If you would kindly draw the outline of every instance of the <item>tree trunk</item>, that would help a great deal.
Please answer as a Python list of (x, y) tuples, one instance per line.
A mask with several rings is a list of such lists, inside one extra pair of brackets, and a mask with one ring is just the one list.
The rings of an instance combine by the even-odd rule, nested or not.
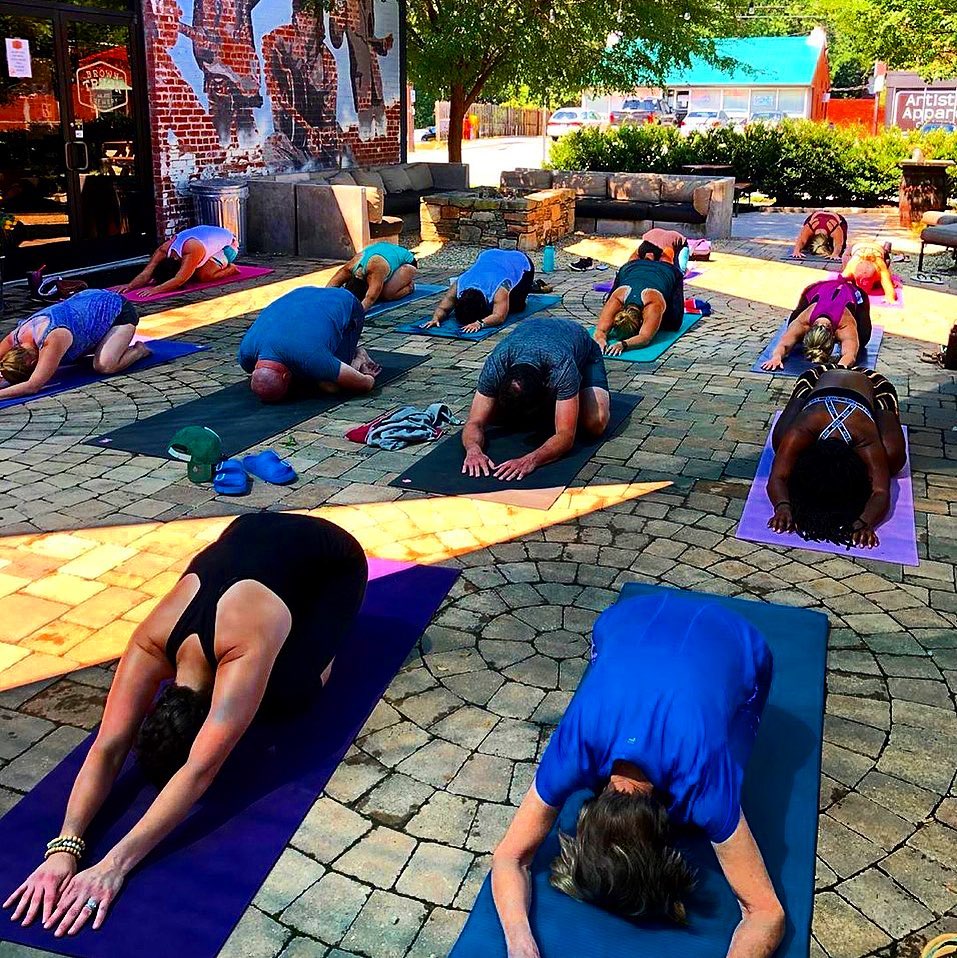
[(453, 82), (451, 86), (448, 139), (448, 156), (449, 162), (462, 163), (462, 144), (464, 120), (468, 104), (466, 103), (464, 85), (460, 83)]

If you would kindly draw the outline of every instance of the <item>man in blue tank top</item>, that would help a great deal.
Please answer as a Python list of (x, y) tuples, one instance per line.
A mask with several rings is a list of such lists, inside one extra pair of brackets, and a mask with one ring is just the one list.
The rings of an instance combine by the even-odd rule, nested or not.
[(742, 918), (728, 953), (743, 958), (769, 958), (784, 934), (784, 913), (741, 808), (742, 783), (772, 679), (772, 656), (761, 634), (742, 617), (708, 599), (665, 590), (656, 594), (623, 599), (600, 615), (594, 627), (592, 662), (545, 751), (531, 787), (493, 858), (492, 888), (510, 954), (537, 955), (528, 920), (530, 885), (527, 867), (565, 802), (582, 789), (595, 795), (582, 805), (575, 836), (562, 836), (560, 856), (552, 863), (551, 884), (568, 895), (635, 919), (684, 921), (684, 897), (693, 886), (693, 873), (670, 842), (669, 822), (701, 829), (711, 841), (720, 864), (742, 907)]
[(382, 241), (368, 246), (340, 268), (329, 281), (328, 287), (345, 287), (361, 301), (363, 309), (367, 311), (378, 301), (396, 301), (414, 292), (414, 283), (417, 272), (416, 259), (412, 252), (397, 243)]
[(283, 400), (293, 385), (329, 392), (347, 391), (363, 393), (372, 390), (381, 368), (358, 343), (365, 317), (358, 299), (349, 290), (312, 287), (302, 287), (285, 294), (263, 310), (244, 336), (239, 348), (238, 361), (242, 368), (251, 375), (250, 388), (264, 402), (277, 402)]
[(525, 253), (515, 250), (488, 249), (481, 252), (472, 266), (457, 278), (451, 281), (449, 289), (440, 301), (425, 328), (437, 327), (452, 314), (465, 332), (476, 332), (483, 328), (501, 326), (510, 314), (523, 311), (534, 281), (534, 265)]

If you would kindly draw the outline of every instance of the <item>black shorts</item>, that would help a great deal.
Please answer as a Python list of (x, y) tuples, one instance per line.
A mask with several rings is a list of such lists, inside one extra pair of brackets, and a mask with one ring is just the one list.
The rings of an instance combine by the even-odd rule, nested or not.
[(137, 327), (140, 319), (139, 315), (133, 304), (128, 301), (124, 300), (124, 303), (119, 314), (113, 322), (112, 327), (130, 325)]
[(520, 281), (509, 292), (509, 314), (512, 314), (524, 311), (527, 304), (527, 298), (532, 288), (535, 276), (534, 266), (530, 258), (526, 256), (528, 263), (528, 267), (524, 272)]

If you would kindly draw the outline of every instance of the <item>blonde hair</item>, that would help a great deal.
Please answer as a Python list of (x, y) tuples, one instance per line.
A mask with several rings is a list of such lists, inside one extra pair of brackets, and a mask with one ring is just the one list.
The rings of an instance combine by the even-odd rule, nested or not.
[(13, 347), (0, 360), (0, 376), (11, 385), (15, 385), (27, 381), (33, 373), (38, 361), (38, 352), (28, 347)]
[(643, 314), (642, 307), (636, 304), (628, 304), (619, 311), (614, 320), (613, 330), (617, 338), (621, 341), (631, 338), (639, 332), (643, 321)]
[(822, 323), (811, 327), (804, 336), (802, 342), (803, 351), (807, 360), (815, 365), (830, 362), (836, 338), (834, 331), (830, 323)]
[(809, 248), (813, 255), (823, 255), (833, 253), (834, 246), (833, 237), (820, 233), (815, 233), (811, 238), (809, 242)]

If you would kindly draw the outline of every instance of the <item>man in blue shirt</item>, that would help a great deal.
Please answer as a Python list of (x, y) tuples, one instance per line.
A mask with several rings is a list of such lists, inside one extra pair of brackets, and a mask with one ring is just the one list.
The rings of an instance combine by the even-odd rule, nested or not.
[(285, 294), (263, 310), (244, 336), (239, 348), (238, 361), (244, 370), (252, 374), (250, 382), (253, 391), (263, 402), (277, 402), (285, 398), (292, 384), (309, 385), (327, 392), (347, 391), (367, 392), (373, 389), (381, 368), (358, 343), (363, 328), (364, 312), (358, 299), (349, 290), (334, 288), (302, 287)]
[(771, 684), (772, 656), (761, 634), (743, 618), (715, 603), (675, 591), (621, 600), (601, 615), (594, 626), (592, 663), (545, 751), (532, 786), (493, 858), (492, 881), (494, 897), (511, 956), (537, 956), (528, 919), (530, 888), (528, 866), (568, 797), (583, 788), (596, 794), (581, 807), (575, 837), (562, 836), (560, 856), (552, 863), (551, 884), (572, 896), (629, 917), (683, 921), (685, 913), (682, 898), (692, 887), (694, 875), (668, 840), (668, 820), (702, 829), (711, 841), (725, 875), (742, 906), (742, 919), (729, 947), (729, 958), (769, 958), (783, 936), (784, 914), (740, 805), (744, 774)]

